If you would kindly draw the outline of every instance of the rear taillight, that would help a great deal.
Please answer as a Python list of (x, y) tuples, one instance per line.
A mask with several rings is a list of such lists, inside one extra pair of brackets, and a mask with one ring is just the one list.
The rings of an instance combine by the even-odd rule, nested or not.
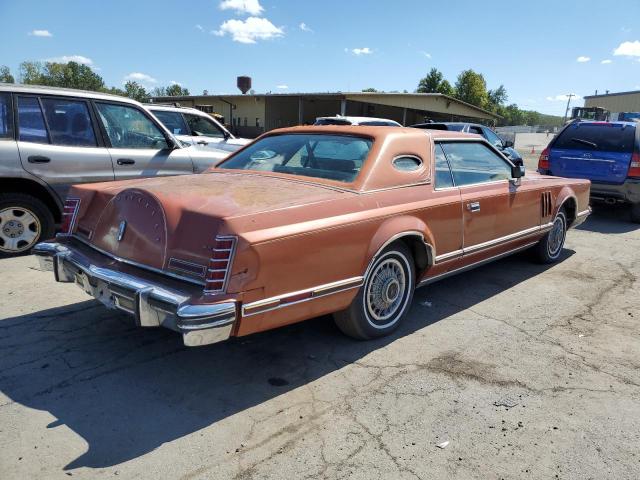
[(204, 293), (210, 294), (223, 293), (226, 289), (229, 276), (237, 242), (237, 237), (233, 236), (218, 236), (217, 235), (207, 271)]
[(62, 214), (62, 220), (61, 225), (60, 234), (65, 235), (70, 235), (74, 227), (80, 205), (80, 199), (76, 198), (67, 198), (65, 201)]
[(545, 148), (540, 155), (538, 163), (538, 169), (547, 170), (550, 168), (549, 157), (549, 149)]
[(637, 152), (633, 154), (628, 172), (628, 177), (636, 178), (640, 178), (640, 153)]

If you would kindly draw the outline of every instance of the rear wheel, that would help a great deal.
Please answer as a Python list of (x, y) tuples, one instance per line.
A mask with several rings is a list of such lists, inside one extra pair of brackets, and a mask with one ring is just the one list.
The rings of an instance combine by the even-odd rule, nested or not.
[(631, 211), (631, 218), (632, 222), (639, 223), (640, 223), (640, 203), (635, 203), (637, 204), (632, 204)]
[(558, 260), (563, 249), (567, 230), (567, 218), (564, 208), (562, 208), (555, 217), (550, 231), (545, 234), (545, 235), (534, 248), (538, 261), (547, 264), (554, 263)]
[(45, 204), (37, 198), (30, 195), (18, 193), (0, 194), (0, 257), (8, 257), (27, 253), (38, 242), (52, 237), (54, 233), (54, 219), (52, 214)]
[(370, 339), (387, 335), (396, 329), (409, 310), (415, 287), (415, 267), (411, 253), (404, 243), (397, 242), (385, 249), (378, 257), (369, 270), (362, 286), (349, 308), (341, 312), (334, 314), (336, 324), (345, 334), (358, 339)]

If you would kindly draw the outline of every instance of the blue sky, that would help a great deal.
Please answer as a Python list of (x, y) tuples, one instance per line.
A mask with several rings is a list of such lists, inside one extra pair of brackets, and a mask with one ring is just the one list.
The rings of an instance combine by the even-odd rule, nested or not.
[(431, 67), (438, 67), (452, 83), (460, 71), (469, 67), (484, 74), (490, 89), (504, 83), (511, 103), (546, 113), (563, 114), (566, 102), (563, 95), (572, 92), (582, 97), (598, 90), (622, 91), (640, 89), (640, 1), (604, 2), (600, 1), (478, 1), (434, 2), (423, 0), (367, 1), (345, 0), (300, 1), (288, 0), (194, 0), (178, 2), (159, 0), (0, 0), (0, 62), (15, 71), (22, 60), (77, 59), (93, 66), (109, 85), (120, 85), (130, 77), (149, 87), (177, 82), (197, 93), (236, 93), (236, 75), (251, 75), (256, 92), (358, 91), (368, 87), (386, 90), (412, 90)]

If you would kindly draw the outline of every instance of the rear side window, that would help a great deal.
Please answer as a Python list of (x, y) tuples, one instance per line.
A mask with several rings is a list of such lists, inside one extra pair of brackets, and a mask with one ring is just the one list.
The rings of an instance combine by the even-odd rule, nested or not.
[(177, 112), (164, 111), (156, 110), (152, 110), (152, 113), (175, 135), (190, 135), (189, 131), (183, 117), (181, 113)]
[(37, 97), (18, 97), (18, 114), (19, 136), (20, 141), (49, 144), (49, 140), (43, 115)]
[(66, 146), (76, 146), (93, 147), (97, 146), (96, 139), (87, 105), (84, 101), (61, 99), (45, 98), (41, 98), (41, 100), (51, 139), (51, 144)]
[(11, 96), (6, 93), (0, 93), (0, 139), (9, 139), (13, 138), (13, 133), (11, 109)]
[(629, 153), (633, 152), (635, 139), (635, 127), (627, 125), (576, 123), (565, 129), (557, 138), (553, 144), (553, 148), (562, 149), (585, 150), (590, 150), (623, 153)]

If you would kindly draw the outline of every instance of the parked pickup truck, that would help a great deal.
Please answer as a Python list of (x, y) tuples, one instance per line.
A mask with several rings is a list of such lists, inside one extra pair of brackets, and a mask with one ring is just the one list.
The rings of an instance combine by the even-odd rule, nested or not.
[(198, 173), (221, 161), (229, 153), (199, 151), (193, 148), (186, 148), (151, 114), (138, 102), (119, 96), (75, 90), (10, 84), (0, 84), (0, 257), (26, 253), (39, 241), (53, 237), (56, 224), (62, 223), (64, 216), (63, 202), (71, 185), (158, 176)]
[(543, 174), (572, 178), (584, 178), (592, 180), (591, 199), (609, 204), (630, 204), (632, 220), (640, 224), (640, 130), (637, 122), (611, 122), (575, 120), (563, 128), (540, 155), (538, 166), (538, 171)]

